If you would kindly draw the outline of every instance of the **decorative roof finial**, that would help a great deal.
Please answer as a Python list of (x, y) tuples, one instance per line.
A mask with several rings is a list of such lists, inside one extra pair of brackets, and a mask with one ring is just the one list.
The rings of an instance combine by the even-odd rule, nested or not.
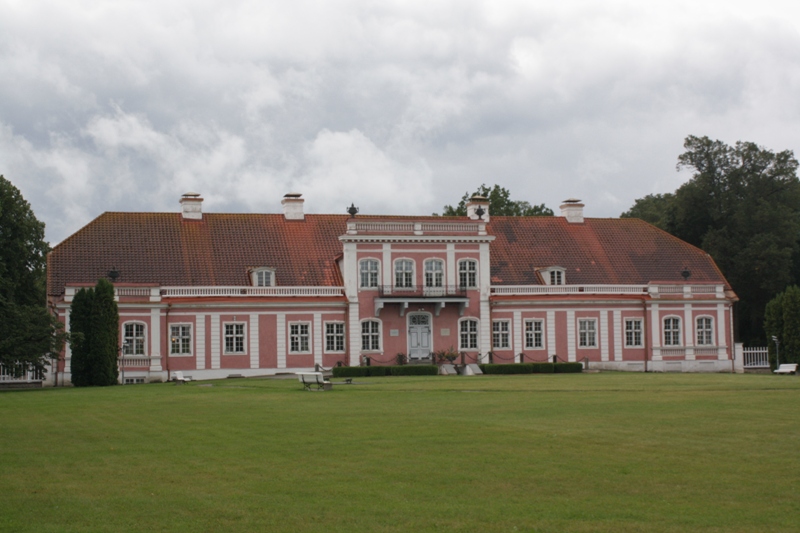
[(347, 213), (349, 214), (351, 218), (356, 216), (355, 215), (359, 212), (359, 208), (353, 205), (355, 204), (351, 202), (351, 206), (347, 209)]

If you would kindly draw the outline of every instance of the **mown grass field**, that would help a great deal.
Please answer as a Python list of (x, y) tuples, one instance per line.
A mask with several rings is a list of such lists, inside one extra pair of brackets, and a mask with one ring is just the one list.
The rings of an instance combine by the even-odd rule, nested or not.
[(797, 532), (800, 528), (800, 378), (763, 375), (702, 375), (602, 373), (579, 375), (365, 378), (325, 393), (303, 392), (296, 380), (243, 379), (181, 385), (159, 384), (92, 389), (57, 389), (0, 393), (0, 531), (555, 531), (701, 531)]

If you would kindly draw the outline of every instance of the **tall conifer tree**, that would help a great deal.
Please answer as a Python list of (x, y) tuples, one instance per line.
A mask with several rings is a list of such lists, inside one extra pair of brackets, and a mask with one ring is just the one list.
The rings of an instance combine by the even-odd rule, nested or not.
[(118, 383), (118, 363), (117, 359), (119, 343), (119, 319), (118, 308), (114, 298), (114, 287), (107, 279), (99, 279), (94, 290), (94, 299), (91, 316), (91, 335), (89, 342), (92, 366), (92, 385), (101, 386), (113, 385)]
[(71, 305), (70, 316), (70, 329), (72, 338), (71, 379), (73, 385), (79, 387), (92, 385), (92, 379), (90, 370), (92, 366), (90, 359), (89, 346), (91, 316), (94, 298), (94, 290), (91, 288), (79, 290), (74, 297)]

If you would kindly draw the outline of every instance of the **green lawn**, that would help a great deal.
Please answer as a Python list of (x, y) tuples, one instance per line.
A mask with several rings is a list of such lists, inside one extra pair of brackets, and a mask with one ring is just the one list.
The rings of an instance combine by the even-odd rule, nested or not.
[(181, 385), (160, 384), (91, 389), (56, 389), (0, 393), (0, 531), (423, 531), (737, 531), (800, 531), (800, 378), (789, 376), (602, 373), (581, 375), (362, 378), (324, 393), (303, 392), (297, 380), (243, 379)]

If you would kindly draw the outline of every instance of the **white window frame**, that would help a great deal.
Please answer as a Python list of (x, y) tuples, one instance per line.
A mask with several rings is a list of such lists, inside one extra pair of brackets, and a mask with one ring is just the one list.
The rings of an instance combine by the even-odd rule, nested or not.
[(663, 345), (671, 347), (683, 346), (682, 337), (682, 324), (680, 316), (667, 316), (662, 319), (663, 333)]
[(597, 339), (598, 334), (597, 327), (597, 318), (578, 318), (578, 348), (597, 348), (598, 344)]
[[(459, 320), (459, 351), (479, 351), (480, 341), (479, 335), (480, 329), (479, 321), (477, 318), (468, 317)], [(465, 332), (465, 324), (474, 324), (474, 330), (468, 326)], [(467, 344), (463, 343), (466, 335)]]
[[(714, 320), (713, 316), (704, 315), (700, 316), (697, 316), (695, 320), (696, 330), (696, 346), (715, 346), (714, 338), (715, 340), (714, 331)], [(704, 324), (701, 328), (701, 321), (707, 321), (707, 324)]]
[[(394, 276), (394, 287), (399, 290), (410, 289), (414, 289), (416, 285), (415, 282), (415, 260), (408, 258), (398, 258), (393, 262), (394, 270), (393, 268)], [(404, 265), (403, 270), (398, 270), (400, 265)], [(410, 271), (404, 268), (410, 264)], [(398, 281), (402, 281), (402, 283), (398, 283)]]
[[(380, 284), (380, 260), (370, 257), (359, 260), (359, 289), (377, 289)], [(371, 265), (374, 263), (375, 269), (373, 270), (366, 265)], [(364, 283), (366, 275), (368, 284)]]
[[(287, 342), (288, 353), (293, 355), (298, 354), (308, 354), (312, 353), (312, 325), (310, 321), (294, 321), (288, 323), (287, 327), (288, 331)], [(294, 347), (295, 342), (297, 342), (297, 348)], [(305, 340), (305, 346), (302, 345)]]
[[(193, 342), (192, 323), (172, 323), (169, 325), (170, 329), (170, 347), (169, 352), (170, 356), (178, 357), (183, 356), (191, 356), (193, 353)], [(173, 331), (173, 328), (188, 329), (188, 335), (184, 335), (182, 331), (177, 337)], [(188, 338), (188, 351), (183, 351), (185, 344), (183, 340)], [(180, 351), (175, 351), (176, 345), (177, 345)], [(179, 341), (176, 343), (176, 339)]]
[(525, 319), (525, 349), (544, 349), (544, 320), (540, 319)]
[[(231, 321), (222, 323), (222, 341), (223, 355), (246, 355), (248, 346), (247, 339), (247, 322), (235, 321)], [(240, 336), (242, 337), (242, 351), (235, 351), (236, 338)], [(229, 336), (233, 340), (234, 350), (228, 350), (228, 340)], [(235, 331), (236, 326), (241, 326), (242, 333), (241, 334)], [(228, 330), (228, 326), (234, 327), (234, 331), (229, 334)]]
[(627, 348), (639, 348), (643, 347), (643, 319), (639, 318), (625, 318), (623, 321), (624, 325), (624, 329), (623, 333), (625, 338), (624, 345)]
[[(474, 289), (478, 287), (478, 260), (471, 258), (466, 258), (458, 261), (458, 288)], [(473, 270), (469, 270), (468, 266), (465, 266), (470, 264), (474, 266)], [(466, 283), (462, 282), (466, 277)]]
[[(365, 319), (360, 322), (361, 350), (362, 353), (377, 353), (382, 352), (382, 323), (379, 319), (371, 318), (369, 319)], [(378, 331), (366, 331), (365, 333), (364, 326), (369, 323), (377, 325), (376, 330)], [(365, 339), (367, 340), (366, 347), (365, 346)], [(371, 326), (370, 329), (374, 329)]]
[[(444, 260), (437, 258), (432, 258), (424, 260), (424, 286), (427, 288), (443, 288), (445, 285), (445, 264)], [(432, 267), (438, 264), (438, 270)]]
[[(323, 323), (324, 335), (324, 353), (344, 353), (346, 348), (345, 321), (327, 321)], [(329, 326), (335, 326), (338, 331), (333, 332), (329, 331)], [(341, 349), (336, 349), (335, 347), (338, 343), (338, 341), (341, 341)], [(333, 349), (329, 348), (329, 342), (332, 341), (334, 347)]]
[(511, 327), (510, 320), (506, 319), (492, 320), (492, 347), (496, 350), (506, 350), (511, 348), (510, 341)]
[[(147, 329), (147, 324), (141, 321), (126, 321), (121, 325), (122, 353), (125, 356), (148, 356)], [(132, 335), (127, 335), (126, 330), (128, 326), (135, 327), (140, 325), (142, 329), (141, 336), (136, 335), (135, 329)], [(137, 352), (138, 347), (141, 351)]]
[[(251, 279), (253, 287), (270, 287), (275, 286), (275, 268), (260, 267), (262, 268), (253, 269), (251, 272)], [(269, 276), (269, 283), (265, 283), (263, 277), (268, 274)]]
[(559, 285), (566, 285), (566, 269), (562, 267), (555, 266), (539, 270), (543, 274), (542, 277), (546, 285), (550, 285), (554, 286)]

